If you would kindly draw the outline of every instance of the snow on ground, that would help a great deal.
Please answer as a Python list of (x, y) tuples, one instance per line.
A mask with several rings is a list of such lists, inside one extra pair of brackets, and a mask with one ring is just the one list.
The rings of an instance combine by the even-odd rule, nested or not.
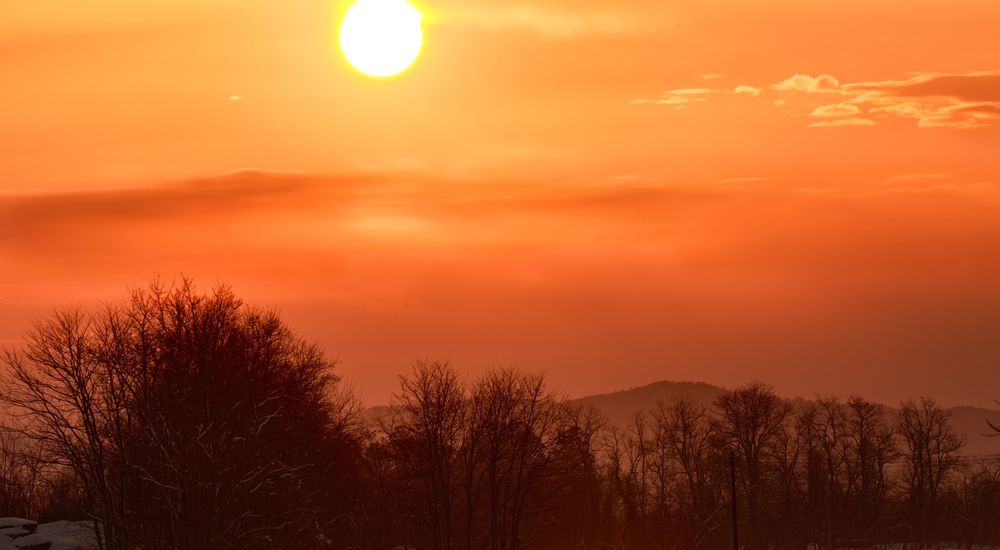
[(58, 521), (38, 525), (38, 533), (49, 538), (53, 542), (49, 550), (93, 550), (97, 548), (96, 540), (92, 526), (89, 522)]
[(48, 550), (95, 550), (97, 546), (91, 522), (59, 521), (41, 524), (32, 521), (15, 518), (0, 518), (0, 550), (23, 550), (27, 548), (44, 548), (48, 543)]
[[(943, 543), (939, 545), (933, 542), (928, 548), (934, 550), (996, 550), (996, 547), (984, 545), (973, 545), (969, 547), (955, 543)], [(880, 545), (871, 547), (872, 550), (917, 550), (921, 547), (914, 543), (895, 543), (884, 546)], [(806, 550), (815, 550), (821, 547), (817, 544), (810, 544)], [(857, 550), (857, 547), (842, 547), (837, 550)]]
[[(59, 521), (41, 524), (17, 518), (0, 518), (0, 550), (24, 550), (31, 547), (42, 548), (45, 543), (50, 543), (48, 550), (96, 550), (97, 546), (91, 522), (71, 521)], [(934, 550), (970, 550), (966, 548), (956, 543), (943, 543), (939, 546), (933, 546)], [(913, 550), (916, 545), (893, 544), (880, 548), (884, 550)], [(971, 550), (994, 550), (987, 546), (973, 545)], [(411, 546), (399, 546), (393, 550), (416, 550)], [(806, 550), (814, 550), (819, 545), (810, 545)]]

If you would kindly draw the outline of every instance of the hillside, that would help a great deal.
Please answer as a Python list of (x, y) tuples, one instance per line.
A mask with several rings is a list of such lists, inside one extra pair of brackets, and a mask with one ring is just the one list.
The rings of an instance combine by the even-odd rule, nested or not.
[(592, 406), (601, 412), (611, 424), (620, 426), (626, 424), (635, 413), (640, 410), (649, 411), (656, 407), (657, 402), (671, 403), (680, 399), (685, 398), (699, 405), (708, 406), (718, 397), (726, 391), (724, 388), (700, 382), (682, 382), (660, 381), (640, 387), (603, 394), (587, 396), (573, 400), (574, 403)]
[[(594, 395), (575, 399), (574, 403), (592, 406), (601, 411), (612, 425), (622, 426), (627, 423), (632, 415), (639, 410), (649, 411), (655, 407), (658, 401), (670, 403), (682, 398), (686, 398), (700, 405), (707, 407), (727, 389), (700, 382), (680, 382), (660, 381), (648, 385), (611, 393)], [(995, 410), (964, 406), (948, 408), (952, 415), (952, 423), (956, 431), (967, 438), (965, 453), (969, 455), (995, 454), (1000, 452), (1000, 438), (987, 435), (989, 429), (985, 421), (989, 420), (1000, 426), (1000, 410)], [(797, 405), (809, 401), (805, 399), (792, 398)], [(888, 406), (889, 415), (895, 414), (896, 409)]]

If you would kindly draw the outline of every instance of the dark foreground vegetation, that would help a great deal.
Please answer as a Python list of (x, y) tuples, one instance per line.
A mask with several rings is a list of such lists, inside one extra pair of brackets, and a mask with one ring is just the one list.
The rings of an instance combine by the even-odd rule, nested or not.
[(187, 282), (175, 287), (158, 286), (132, 292), (130, 300), (95, 313), (68, 310), (36, 325), (21, 350), (8, 353), (0, 396), (6, 407), (4, 428), (0, 430), (0, 515), (96, 521), (101, 547), (114, 550), (271, 549), (349, 548), (383, 550), (730, 549), (735, 515), (742, 549), (864, 548), (905, 541), (920, 549), (945, 540), (963, 546), (1000, 543), (1000, 462), (990, 457), (964, 457), (946, 413), (927, 398), (903, 403), (897, 415), (861, 398), (829, 398), (794, 406), (763, 385), (752, 384), (724, 394), (708, 410), (681, 399), (637, 415), (628, 426), (608, 426), (596, 410), (574, 406), (550, 393), (542, 376), (500, 369), (467, 381), (445, 363), (420, 362), (404, 378), (391, 406), (377, 413), (363, 412), (319, 349), (298, 339), (274, 314), (247, 307), (225, 287), (203, 295)]

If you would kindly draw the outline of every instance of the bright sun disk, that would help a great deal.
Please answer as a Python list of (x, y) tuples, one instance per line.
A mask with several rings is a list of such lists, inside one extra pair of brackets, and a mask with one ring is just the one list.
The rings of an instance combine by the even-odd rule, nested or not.
[(341, 48), (349, 63), (362, 72), (371, 76), (384, 77), (395, 75), (405, 70), (417, 59), (422, 43), (421, 12), (406, 0), (358, 0), (352, 4), (344, 18), (340, 33)]

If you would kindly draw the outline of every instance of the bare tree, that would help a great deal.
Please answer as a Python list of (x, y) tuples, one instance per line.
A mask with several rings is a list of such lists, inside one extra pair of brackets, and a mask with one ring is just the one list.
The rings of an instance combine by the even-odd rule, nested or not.
[(939, 407), (932, 399), (924, 397), (917, 401), (906, 401), (901, 404), (896, 430), (904, 446), (902, 454), (906, 470), (904, 483), (911, 510), (911, 524), (915, 530), (918, 542), (922, 548), (926, 547), (937, 534), (938, 515), (941, 493), (950, 475), (954, 473), (960, 464), (960, 454), (965, 442), (953, 432), (950, 422), (950, 414)]
[(836, 518), (843, 496), (843, 489), (845, 454), (847, 423), (846, 414), (839, 399), (832, 397), (818, 399), (815, 404), (816, 412), (817, 429), (813, 432), (820, 455), (825, 484), (824, 513), (826, 548), (831, 550), (835, 548), (834, 533), (844, 531)]
[(671, 458), (680, 468), (680, 477), (672, 476), (675, 480), (679, 479), (672, 491), (676, 499), (676, 532), (673, 538), (679, 538), (675, 547), (686, 548), (701, 548), (710, 543), (720, 530), (721, 508), (725, 503), (716, 497), (715, 493), (719, 482), (717, 460), (713, 460), (711, 434), (705, 409), (686, 399), (681, 399), (668, 406), (660, 401), (653, 413), (657, 446), (667, 449)]
[(397, 455), (422, 486), (433, 548), (437, 550), (451, 550), (456, 540), (454, 520), (456, 500), (457, 482), (460, 466), (458, 458), (466, 421), (465, 389), (454, 370), (445, 362), (419, 362), (414, 366), (412, 376), (401, 376), (401, 393), (395, 397), (390, 408), (391, 423), (383, 427), (397, 451)]
[(602, 473), (598, 447), (601, 438), (607, 430), (606, 419), (592, 406), (565, 405), (553, 449), (553, 467), (547, 488), (558, 496), (549, 513), (555, 518), (545, 548), (594, 548), (611, 537), (614, 531), (613, 506), (610, 501), (607, 482)]
[(472, 420), (469, 428), (479, 431), (482, 441), (483, 491), (487, 502), (488, 518), (486, 529), (488, 540), (481, 546), (496, 550), (518, 550), (524, 546), (530, 523), (538, 517), (534, 514), (547, 503), (549, 496), (542, 492), (544, 480), (553, 462), (553, 456), (549, 451), (554, 446), (561, 416), (563, 411), (552, 394), (548, 393), (543, 376), (523, 374), (511, 369), (501, 369), (490, 372), (475, 384), (471, 393)]
[[(544, 378), (507, 369), (492, 370), (467, 388), (448, 364), (437, 362), (418, 362), (410, 376), (401, 377), (401, 393), (394, 398), (385, 419), (380, 422), (381, 437), (370, 445), (374, 451), (387, 444), (395, 461), (415, 484), (398, 479), (400, 497), (406, 501), (402, 514), (420, 518), (411, 540), (398, 540), (397, 545), (422, 544), (437, 549), (462, 548), (470, 549), (517, 550), (549, 537), (562, 490), (554, 484), (560, 471), (560, 445), (567, 444), (571, 414), (546, 390)], [(579, 444), (589, 446), (596, 429), (579, 419), (578, 427), (590, 433), (573, 432)]]
[(768, 476), (775, 485), (771, 498), (772, 513), (780, 527), (776, 526), (772, 538), (776, 548), (795, 548), (802, 540), (801, 518), (803, 514), (802, 503), (802, 484), (801, 467), (803, 456), (808, 445), (806, 440), (796, 428), (796, 419), (789, 415), (771, 446), (770, 468), (773, 472)]
[(4, 401), (18, 414), (26, 434), (39, 444), (49, 462), (71, 469), (82, 486), (87, 510), (99, 524), (100, 547), (123, 550), (140, 545), (147, 549), (213, 547), (266, 548), (279, 536), (290, 549), (314, 544), (317, 536), (332, 536), (340, 504), (348, 503), (350, 473), (357, 450), (342, 406), (335, 406), (333, 366), (317, 347), (299, 340), (274, 314), (248, 308), (224, 286), (209, 294), (199, 294), (187, 279), (175, 287), (152, 286), (133, 292), (130, 301), (92, 314), (76, 310), (59, 313), (34, 328), (23, 351), (6, 355), (12, 375), (5, 385)]
[(40, 493), (42, 488), (43, 478), (42, 472), (44, 464), (33, 442), (14, 428), (0, 425), (0, 508), (5, 514), (31, 518), (38, 510), (43, 497)]
[(622, 545), (626, 548), (646, 548), (649, 544), (649, 530), (650, 524), (648, 498), (652, 491), (649, 479), (655, 475), (651, 468), (651, 455), (653, 448), (653, 435), (647, 414), (640, 410), (633, 414), (628, 425), (623, 429), (616, 427), (610, 431), (607, 444), (611, 464), (610, 473), (613, 477), (615, 488), (620, 501), (622, 520)]
[(37, 323), (27, 337), (25, 351), (8, 351), (5, 358), (11, 375), (5, 381), (2, 399), (18, 420), (25, 434), (38, 444), (45, 460), (54, 466), (71, 468), (81, 482), (89, 513), (103, 526), (98, 532), (98, 547), (116, 550), (126, 548), (124, 510), (115, 498), (111, 477), (116, 476), (109, 456), (110, 447), (104, 437), (104, 428), (100, 422), (101, 411), (119, 410), (123, 404), (114, 401), (115, 396), (103, 387), (104, 374), (96, 358), (94, 317), (78, 309), (56, 312), (52, 318)]
[(780, 438), (791, 409), (789, 404), (779, 398), (770, 387), (759, 383), (754, 383), (722, 395), (715, 402), (717, 413), (715, 428), (724, 445), (735, 451), (742, 475), (743, 486), (747, 507), (748, 547), (752, 550), (766, 547), (763, 538), (763, 518), (767, 487), (766, 464), (773, 456), (774, 445)]
[(9, 428), (0, 428), (0, 510), (25, 514), (80, 509), (97, 522), (100, 548), (114, 550), (249, 549), (334, 547), (379, 550), (402, 547), (441, 550), (683, 550), (727, 546), (730, 452), (736, 459), (737, 502), (746, 550), (885, 545), (915, 540), (922, 547), (944, 540), (959, 540), (966, 547), (1000, 542), (1000, 463), (987, 457), (964, 457), (947, 412), (928, 399), (904, 402), (893, 423), (885, 407), (860, 398), (824, 398), (792, 406), (761, 383), (726, 392), (707, 408), (682, 400), (633, 415), (625, 425), (608, 427), (596, 409), (569, 405), (551, 395), (542, 376), (498, 368), (467, 384), (447, 362), (417, 362), (379, 422), (361, 425), (357, 400), (339, 380), (319, 349), (296, 337), (274, 313), (249, 308), (224, 287), (205, 294), (185, 280), (174, 288), (157, 285), (133, 292), (128, 301), (93, 312), (66, 310), (36, 324), (22, 349), (5, 354), (9, 373), (0, 387), (0, 399), (13, 415)]
[(848, 444), (845, 456), (845, 473), (851, 508), (854, 512), (850, 522), (859, 530), (857, 536), (870, 544), (874, 536), (884, 540), (884, 535), (879, 535), (875, 532), (884, 524), (890, 480), (887, 467), (897, 458), (893, 429), (886, 423), (884, 406), (853, 395), (847, 402), (847, 434)]

